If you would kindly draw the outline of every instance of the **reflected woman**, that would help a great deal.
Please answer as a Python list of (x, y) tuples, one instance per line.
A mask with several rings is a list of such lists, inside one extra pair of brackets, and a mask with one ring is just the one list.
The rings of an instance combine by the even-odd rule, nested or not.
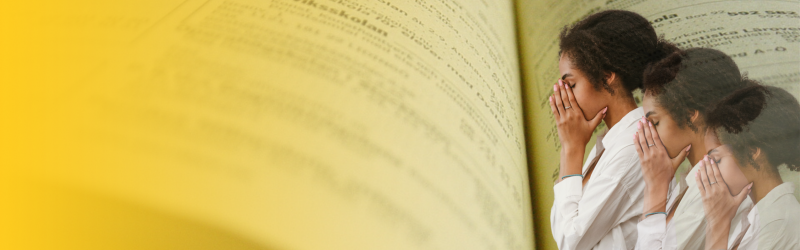
[[(708, 118), (709, 129), (706, 142), (709, 153), (703, 162), (703, 166), (696, 176), (697, 186), (703, 198), (704, 209), (708, 222), (706, 242), (706, 249), (800, 249), (800, 205), (794, 195), (793, 183), (784, 183), (779, 175), (778, 167), (785, 164), (788, 169), (794, 171), (800, 171), (800, 105), (792, 95), (780, 88), (757, 86), (735, 93), (728, 97), (711, 111)], [(743, 188), (737, 188), (729, 183), (728, 177), (723, 174), (725, 165), (730, 165), (740, 168), (749, 184)], [(748, 196), (755, 204), (741, 220), (733, 219), (738, 207)], [(728, 231), (733, 228), (733, 233), (729, 238)]]
[[(646, 185), (642, 219), (638, 225), (638, 236), (637, 249), (703, 249), (705, 240), (705, 218), (700, 194), (695, 186), (694, 175), (698, 170), (697, 166), (706, 154), (705, 140), (707, 109), (734, 92), (757, 83), (742, 78), (739, 69), (732, 59), (718, 50), (702, 48), (695, 48), (673, 53), (660, 61), (649, 65), (644, 74), (644, 92), (643, 107), (645, 115), (638, 126), (639, 130), (633, 139), (641, 160), (642, 172)], [(743, 175), (737, 168), (725, 168), (722, 172), (735, 188), (740, 188), (747, 184)], [(677, 169), (687, 156), (692, 167), (689, 171), (689, 178), (681, 174), (675, 176)], [(749, 204), (748, 200), (742, 209)]]
[[(633, 249), (636, 242), (636, 225), (641, 214), (642, 199), (644, 188), (638, 157), (631, 139), (636, 130), (636, 123), (644, 114), (635, 102), (632, 92), (642, 86), (642, 77), (646, 64), (660, 60), (678, 48), (659, 39), (654, 29), (645, 18), (632, 12), (612, 10), (594, 14), (563, 30), (560, 35), (560, 49), (559, 70), (561, 76), (550, 99), (550, 106), (556, 122), (561, 145), (559, 182), (554, 187), (554, 204), (551, 210), (551, 228), (559, 249)], [(587, 163), (583, 162), (586, 147), (595, 129), (603, 120), (609, 130), (598, 138), (595, 147), (591, 150)]]

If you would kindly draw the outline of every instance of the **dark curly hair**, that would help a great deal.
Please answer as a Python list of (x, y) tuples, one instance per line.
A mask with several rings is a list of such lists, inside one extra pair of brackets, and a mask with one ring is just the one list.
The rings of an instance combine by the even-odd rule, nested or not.
[(800, 124), (800, 105), (795, 97), (783, 89), (776, 87), (756, 85), (737, 91), (726, 97), (710, 109), (706, 119), (710, 129), (715, 129), (721, 143), (726, 144), (730, 146), (737, 160), (741, 163), (749, 163), (758, 170), (758, 166), (752, 158), (752, 154), (756, 148), (761, 149), (776, 172), (778, 166), (785, 164), (789, 170), (800, 171)]
[(682, 51), (675, 51), (661, 60), (648, 65), (643, 74), (645, 94), (655, 97), (656, 103), (665, 109), (681, 128), (688, 126), (695, 132), (699, 128), (691, 122), (691, 117), (696, 110), (705, 117), (707, 108), (733, 92), (756, 83), (742, 76), (737, 66), (732, 59), (721, 51), (705, 48), (693, 48)]
[(563, 54), (569, 57), (575, 67), (585, 73), (588, 79), (598, 91), (603, 88), (613, 94), (613, 90), (604, 79), (605, 73), (612, 72), (617, 74), (626, 90), (630, 92), (642, 87), (642, 73), (649, 62), (656, 61), (677, 50), (676, 46), (659, 38), (651, 24), (642, 16), (633, 12), (618, 10), (608, 10), (591, 15), (570, 27), (565, 27), (560, 34), (559, 55)]

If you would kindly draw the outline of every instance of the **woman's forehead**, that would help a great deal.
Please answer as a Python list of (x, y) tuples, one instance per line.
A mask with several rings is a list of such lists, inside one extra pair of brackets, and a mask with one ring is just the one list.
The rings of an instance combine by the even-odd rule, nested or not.
[(656, 97), (651, 95), (644, 95), (642, 99), (642, 107), (645, 114), (646, 118), (650, 118), (656, 116), (658, 116), (665, 113), (661, 106), (656, 101)]
[(732, 152), (730, 146), (727, 144), (720, 144), (722, 145), (717, 145), (717, 147), (709, 149), (707, 153), (707, 154), (711, 155), (715, 155), (722, 156), (732, 155)]
[(569, 57), (562, 55), (562, 59), (559, 60), (559, 70), (560, 72), (559, 79), (563, 79), (571, 77), (581, 77), (583, 76), (583, 72), (581, 71), (573, 65), (571, 59), (569, 59)]

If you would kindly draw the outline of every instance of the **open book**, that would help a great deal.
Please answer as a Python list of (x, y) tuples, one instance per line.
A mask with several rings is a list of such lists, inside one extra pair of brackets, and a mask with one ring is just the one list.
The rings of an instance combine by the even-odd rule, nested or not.
[(539, 0), (506, 1), (414, 0), (162, 0), (115, 1), (82, 0), (9, 3), (0, 10), (3, 40), (0, 56), (2, 123), (0, 156), (3, 209), (0, 248), (70, 248), (353, 249), (555, 249), (548, 227), (554, 169), (558, 169), (558, 141), (546, 101), (557, 76), (557, 35), (562, 27), (603, 9), (628, 9), (649, 18), (658, 32), (682, 47), (712, 47), (730, 54), (750, 78), (783, 87), (800, 97), (800, 43), (799, 5), (794, 1), (657, 1), (635, 0), (569, 1)]

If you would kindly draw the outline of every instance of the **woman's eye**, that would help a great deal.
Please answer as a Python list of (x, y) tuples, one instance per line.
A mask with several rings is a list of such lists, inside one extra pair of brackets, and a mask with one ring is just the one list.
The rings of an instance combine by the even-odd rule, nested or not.
[(660, 122), (656, 122), (652, 124), (655, 126), (658, 126)]
[[(569, 85), (571, 87), (569, 88), (573, 88), (574, 89), (576, 85), (577, 84), (573, 84)], [(569, 84), (569, 83), (568, 82), (568, 84)]]

